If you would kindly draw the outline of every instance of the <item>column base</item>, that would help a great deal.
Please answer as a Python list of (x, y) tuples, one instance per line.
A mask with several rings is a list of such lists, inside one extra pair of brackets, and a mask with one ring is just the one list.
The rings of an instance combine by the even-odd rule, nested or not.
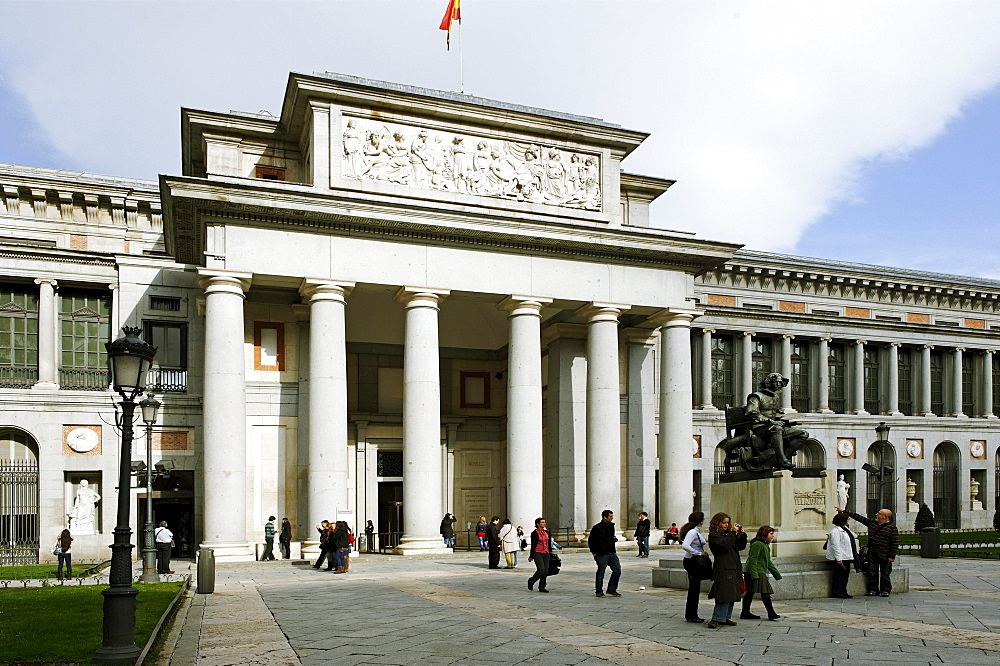
[(256, 558), (254, 550), (249, 543), (231, 544), (216, 544), (204, 543), (199, 545), (199, 548), (210, 549), (214, 550), (214, 558), (216, 562), (242, 562), (255, 561)]
[(893, 410), (887, 415), (894, 417), (900, 416), (904, 416), (905, 415), (901, 412), (897, 410)]
[(969, 418), (967, 415), (961, 412), (957, 412), (959, 413), (950, 414), (949, 417), (960, 418)]
[(313, 556), (318, 556), (320, 552), (320, 542), (318, 541), (306, 541), (302, 542), (301, 551), (303, 558), (309, 559)]
[(859, 409), (861, 410), (854, 410), (850, 412), (851, 415), (866, 416), (872, 415), (871, 414), (871, 413), (863, 409)]
[(441, 538), (437, 537), (429, 538), (408, 538), (404, 536), (398, 546), (392, 550), (392, 554), (408, 556), (417, 555), (439, 555), (450, 554), (454, 552), (452, 548), (444, 546)]
[(793, 407), (789, 406), (781, 408), (781, 412), (785, 414), (795, 413), (799, 413)]
[(922, 417), (935, 417), (938, 415), (934, 413), (929, 411), (921, 414)]
[(54, 391), (59, 389), (59, 385), (54, 382), (43, 381), (39, 381), (31, 387), (33, 390), (37, 390)]
[(834, 411), (828, 408), (821, 408), (815, 411), (815, 413), (824, 414), (832, 414), (835, 412)]
[(698, 410), (709, 411), (722, 411), (713, 404), (704, 404), (697, 407)]
[(983, 414), (983, 418), (988, 419), (997, 419), (999, 418), (995, 415), (991, 413)]

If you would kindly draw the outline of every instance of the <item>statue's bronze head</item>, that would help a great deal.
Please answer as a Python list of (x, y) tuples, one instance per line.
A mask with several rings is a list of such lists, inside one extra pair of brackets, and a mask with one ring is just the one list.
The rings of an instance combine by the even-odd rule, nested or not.
[(775, 391), (781, 390), (789, 384), (789, 379), (784, 377), (779, 373), (768, 373), (761, 382), (761, 388), (766, 390)]

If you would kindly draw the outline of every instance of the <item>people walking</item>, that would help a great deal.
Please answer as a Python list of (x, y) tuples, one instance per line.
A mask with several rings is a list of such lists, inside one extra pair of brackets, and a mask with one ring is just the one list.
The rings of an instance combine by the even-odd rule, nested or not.
[(72, 556), (70, 551), (73, 539), (69, 529), (63, 529), (56, 541), (55, 549), (58, 561), (57, 574), (57, 579), (61, 580), (64, 578), (63, 569), (65, 564), (65, 578), (68, 579), (72, 578)]
[(373, 553), (375, 549), (375, 531), (373, 523), (371, 520), (367, 520), (365, 528), (366, 544), (366, 549), (368, 553)]
[(709, 628), (716, 628), (721, 625), (736, 626), (736, 622), (731, 619), (735, 603), (741, 600), (743, 575), (740, 553), (747, 546), (747, 536), (740, 525), (733, 525), (729, 514), (718, 512), (710, 519), (708, 545), (715, 558), (713, 570), (713, 584), (708, 598), (714, 598), (715, 604), (712, 619), (705, 625)]
[(826, 558), (831, 561), (833, 571), (831, 597), (848, 599), (853, 597), (847, 590), (850, 574), (852, 567), (860, 571), (860, 559), (858, 555), (857, 536), (848, 528), (849, 517), (847, 513), (836, 513), (832, 521), (833, 527), (829, 534), (826, 547)]
[(537, 581), (540, 593), (547, 593), (547, 580), (552, 550), (552, 543), (544, 517), (540, 517), (535, 520), (535, 527), (530, 536), (531, 540), (528, 561), (534, 562), (536, 569), (535, 573), (528, 579), (527, 585), (529, 590), (533, 590), (533, 586)]
[(837, 511), (846, 513), (849, 517), (869, 528), (867, 546), (867, 589), (866, 596), (876, 596), (889, 597), (892, 589), (891, 576), (892, 566), (898, 553), (899, 541), (898, 527), (890, 522), (893, 514), (891, 510), (884, 508), (877, 512), (874, 520), (837, 507)]
[(332, 571), (337, 574), (341, 574), (346, 573), (346, 568), (347, 564), (345, 558), (349, 550), (349, 530), (345, 521), (337, 521), (334, 525), (330, 538), (331, 544), (331, 557), (328, 558), (326, 571)]
[(500, 569), (499, 564), (502, 544), (499, 536), (500, 518), (497, 516), (493, 516), (490, 522), (486, 527), (486, 538), (489, 552), (488, 559), (488, 565), (490, 569)]
[(685, 618), (688, 622), (703, 623), (704, 619), (699, 617), (698, 612), (699, 599), (702, 580), (708, 580), (712, 579), (711, 560), (705, 553), (706, 542), (699, 529), (704, 521), (704, 513), (700, 511), (690, 513), (687, 523), (680, 529), (681, 547), (685, 552), (683, 562), (684, 568), (688, 575), (688, 591), (685, 612)]
[(290, 520), (286, 517), (282, 519), (279, 535), (279, 549), (281, 552), (283, 559), (290, 559), (291, 527)]
[(650, 521), (645, 511), (638, 514), (637, 525), (634, 534), (638, 547), (638, 553), (637, 557), (642, 558), (649, 558)]
[[(594, 557), (597, 567), (595, 582), (596, 596), (601, 598), (608, 596), (620, 597), (621, 595), (618, 591), (618, 585), (621, 575), (621, 568), (619, 559), (615, 549), (616, 538), (615, 533), (614, 513), (610, 510), (603, 510), (602, 515), (602, 520), (593, 526), (588, 537), (588, 546)], [(603, 585), (605, 570), (610, 567), (612, 573), (608, 583), (606, 595)]]
[(273, 553), (274, 539), (276, 531), (274, 523), (276, 516), (270, 516), (264, 527), (265, 537), (265, 546), (261, 558), (262, 561), (272, 561), (276, 559)]
[(499, 536), (501, 541), (501, 548), (506, 560), (506, 569), (514, 569), (517, 565), (517, 555), (518, 547), (516, 531), (509, 519), (504, 519), (499, 532)]
[(168, 525), (166, 521), (161, 521), (158, 526), (154, 531), (154, 537), (157, 561), (157, 574), (171, 574), (176, 573), (170, 567), (171, 552), (173, 545), (173, 533), (168, 529)]
[(440, 533), (443, 539), (445, 546), (454, 548), (455, 544), (455, 534), (454, 525), (457, 519), (450, 513), (446, 513), (443, 518), (440, 525)]
[(477, 521), (476, 532), (478, 539), (479, 537), (480, 551), (487, 550), (487, 543), (486, 536), (487, 522), (485, 516), (481, 516), (478, 522)]
[(320, 552), (317, 560), (312, 566), (316, 569), (320, 569), (325, 559), (329, 562), (332, 557), (332, 548), (333, 546), (331, 538), (333, 531), (331, 524), (327, 520), (323, 520), (320, 525), (315, 526), (319, 535), (319, 542)]
[(771, 560), (770, 551), (770, 545), (775, 535), (775, 528), (767, 525), (759, 528), (754, 538), (750, 543), (750, 549), (744, 568), (744, 573), (746, 590), (742, 602), (741, 619), (761, 619), (751, 612), (751, 606), (754, 595), (759, 593), (763, 604), (768, 614), (767, 620), (776, 620), (781, 617), (774, 610), (771, 600), (773, 589), (767, 577), (769, 573), (777, 580), (781, 580), (781, 574)]
[(526, 550), (528, 545), (526, 539), (522, 526), (517, 526), (517, 537), (519, 546), (519, 550)]

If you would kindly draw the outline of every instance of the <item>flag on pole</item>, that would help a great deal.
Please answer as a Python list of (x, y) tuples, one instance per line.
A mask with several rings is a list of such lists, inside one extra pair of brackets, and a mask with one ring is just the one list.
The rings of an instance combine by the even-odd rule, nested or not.
[(447, 31), (447, 40), (446, 42), (448, 50), (450, 51), (450, 34), (453, 21), (461, 22), (460, 3), (461, 0), (449, 0), (448, 7), (438, 29)]

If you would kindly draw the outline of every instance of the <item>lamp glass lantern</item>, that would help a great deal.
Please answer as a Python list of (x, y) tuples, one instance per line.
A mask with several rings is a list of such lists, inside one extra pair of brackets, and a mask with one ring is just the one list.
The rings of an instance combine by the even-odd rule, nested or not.
[(151, 367), (156, 348), (138, 337), (141, 330), (137, 327), (123, 327), (124, 336), (105, 345), (109, 359), (109, 365), (112, 387), (125, 399), (132, 400), (145, 389), (148, 373)]
[(145, 399), (139, 402), (138, 405), (141, 409), (143, 422), (148, 426), (152, 425), (156, 422), (158, 411), (162, 403), (150, 394)]
[(888, 441), (888, 435), (890, 431), (890, 426), (884, 422), (880, 422), (878, 426), (876, 426), (875, 430), (878, 437), (878, 441)]

